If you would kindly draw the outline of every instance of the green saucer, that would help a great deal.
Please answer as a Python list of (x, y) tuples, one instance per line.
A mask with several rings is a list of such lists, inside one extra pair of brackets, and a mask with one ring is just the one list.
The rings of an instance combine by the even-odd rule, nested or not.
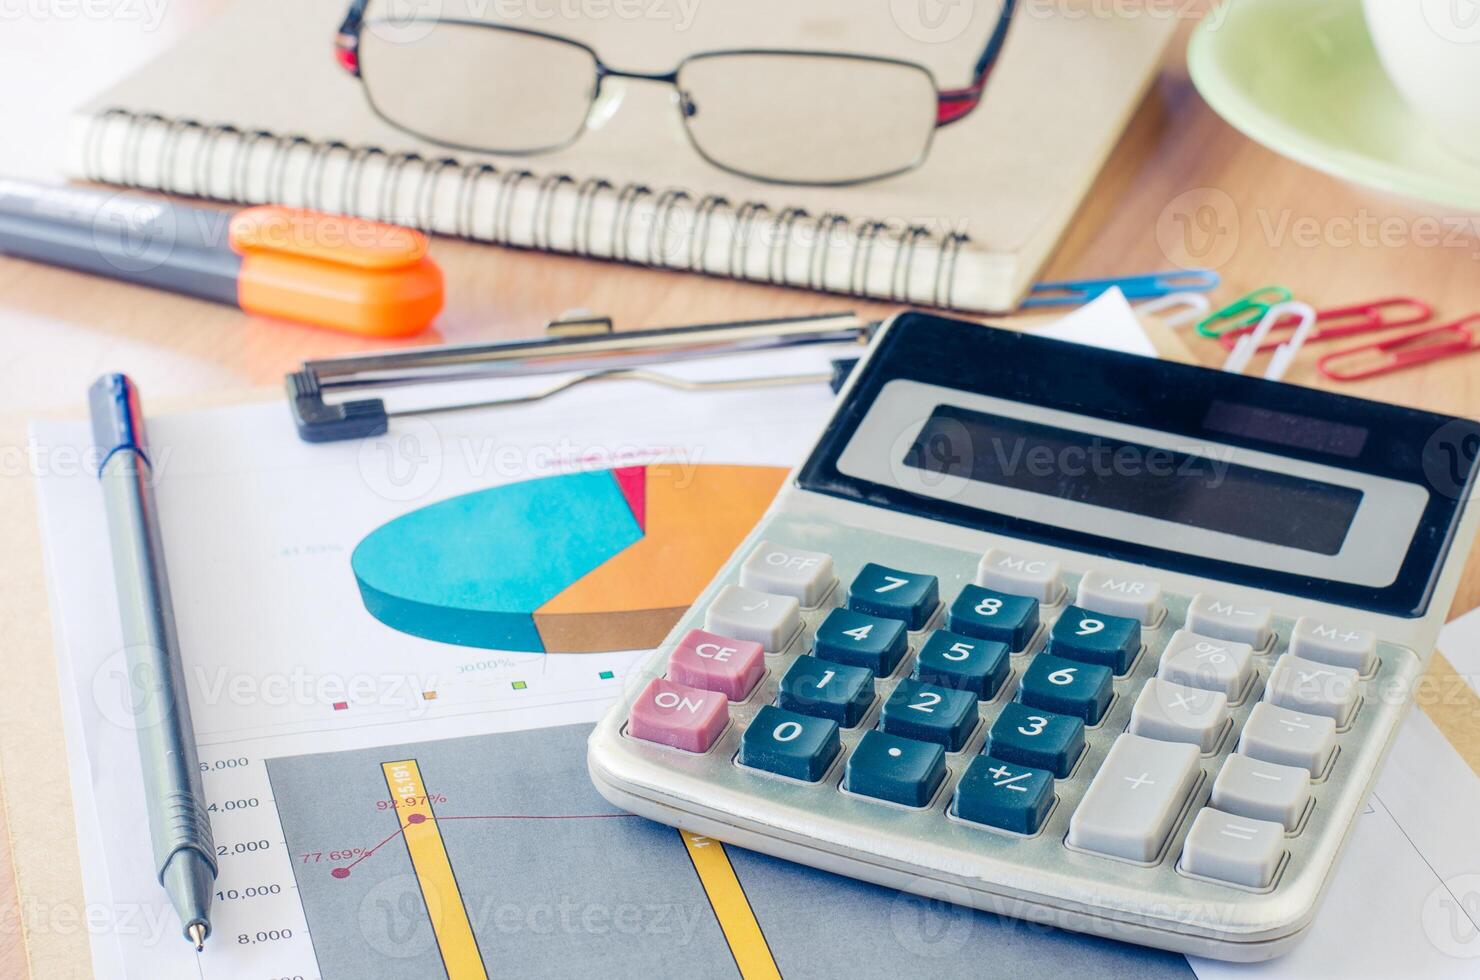
[(1465, 161), (1441, 144), (1428, 125), (1407, 106), (1383, 70), (1371, 41), (1359, 0), (1240, 0), (1226, 3), (1199, 26), (1191, 40), (1188, 53), (1189, 73), (1200, 94), (1219, 115), (1246, 135), (1280, 153), (1329, 174), (1405, 197), (1480, 212), (1480, 166)]

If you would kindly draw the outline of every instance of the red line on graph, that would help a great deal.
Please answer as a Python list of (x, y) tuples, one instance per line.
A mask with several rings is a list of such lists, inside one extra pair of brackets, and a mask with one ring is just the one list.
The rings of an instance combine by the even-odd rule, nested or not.
[[(636, 814), (626, 813), (546, 815), (493, 814), (485, 815), (438, 815), (434, 813), (430, 818), (433, 822), (457, 820), (572, 820), (622, 818), (634, 818)], [(411, 824), (407, 822), (400, 825), (397, 830), (367, 850), (350, 863), (331, 870), (336, 872), (343, 871), (345, 876), (357, 864), (376, 853), (384, 846), (403, 834)]]

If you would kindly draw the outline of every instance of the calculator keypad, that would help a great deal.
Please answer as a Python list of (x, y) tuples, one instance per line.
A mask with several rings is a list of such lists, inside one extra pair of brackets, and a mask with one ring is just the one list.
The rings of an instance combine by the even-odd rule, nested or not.
[(1093, 862), (1159, 863), (1203, 881), (1256, 891), (1275, 887), (1295, 840), (1304, 834), (1361, 706), (1361, 681), (1381, 668), (1375, 636), (1307, 617), (1281, 627), (1266, 609), (1225, 601), (1213, 590), (1173, 602), (1150, 576), (1085, 573), (1073, 588), (1074, 603), (1062, 606), (1064, 570), (1025, 551), (989, 550), (966, 581), (873, 561), (850, 566), (827, 554), (766, 539), (737, 567), (740, 584), (722, 587), (704, 611), (705, 628), (687, 631), (671, 650), (666, 675), (650, 681), (631, 706), (627, 735), (689, 754), (707, 754), (721, 740), (748, 778), (785, 777), (861, 806), (919, 810), (909, 820), (950, 819), (981, 831), (1036, 837), (1052, 816), (1063, 848)]

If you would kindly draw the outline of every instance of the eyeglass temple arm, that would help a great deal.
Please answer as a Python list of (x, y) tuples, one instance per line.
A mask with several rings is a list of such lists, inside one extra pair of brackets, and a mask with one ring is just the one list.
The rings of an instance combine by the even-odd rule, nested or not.
[(937, 114), (937, 128), (957, 121), (975, 109), (981, 98), (988, 77), (1000, 55), (1018, 0), (1003, 0), (1003, 6), (995, 27), (983, 51), (974, 68), (972, 83), (964, 88), (944, 89), (938, 93)]
[(341, 68), (353, 76), (360, 76), (359, 66), (358, 47), (360, 31), (369, 0), (352, 0), (335, 38), (335, 57)]

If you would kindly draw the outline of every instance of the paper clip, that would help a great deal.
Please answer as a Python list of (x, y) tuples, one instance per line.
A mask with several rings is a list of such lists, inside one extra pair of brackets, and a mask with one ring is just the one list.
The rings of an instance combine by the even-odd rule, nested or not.
[[(1292, 301), (1293, 295), (1288, 288), (1276, 284), (1257, 289), (1236, 300), (1231, 304), (1199, 321), (1196, 327), (1197, 332), (1207, 337), (1217, 339), (1224, 333), (1234, 330), (1254, 327), (1274, 304)], [(1241, 321), (1215, 330), (1212, 325), (1236, 319)]]
[[(1318, 328), (1307, 338), (1307, 343), (1316, 343), (1366, 333), (1420, 324), (1432, 317), (1433, 311), (1429, 304), (1412, 297), (1391, 297), (1378, 300), (1318, 311), (1317, 316)], [(1222, 331), (1219, 339), (1227, 349), (1232, 350), (1239, 338), (1254, 328), (1248, 327)], [(1274, 325), (1273, 330), (1278, 331), (1293, 328), (1297, 325), (1295, 320), (1288, 318)], [(1268, 341), (1259, 348), (1260, 353), (1274, 348), (1282, 342), (1278, 339)], [(1389, 319), (1386, 312), (1405, 307), (1410, 311), (1407, 315), (1398, 314)]]
[(1282, 378), (1313, 330), (1317, 317), (1316, 311), (1310, 305), (1297, 301), (1290, 301), (1271, 306), (1263, 315), (1254, 329), (1240, 338), (1224, 363), (1222, 370), (1242, 374), (1275, 324), (1287, 316), (1294, 316), (1298, 325), (1289, 340), (1278, 345), (1263, 375), (1266, 380), (1278, 381)]
[[(1431, 361), (1480, 350), (1480, 339), (1469, 325), (1480, 323), (1480, 312), (1445, 325), (1427, 328), (1377, 342), (1327, 354), (1317, 362), (1317, 368), (1326, 377), (1335, 381), (1353, 381), (1390, 373)], [(1335, 368), (1333, 364), (1355, 355), (1369, 359), (1376, 354), (1377, 361), (1364, 368)]]
[[(1134, 308), (1138, 315), (1156, 318), (1166, 329), (1176, 329), (1196, 321), (1206, 314), (1212, 306), (1204, 294), (1192, 292), (1176, 292), (1138, 304)], [(1171, 310), (1178, 310), (1167, 315)]]
[(1036, 283), (1021, 304), (1022, 308), (1085, 304), (1112, 288), (1119, 287), (1127, 300), (1152, 299), (1180, 292), (1199, 292), (1212, 290), (1220, 284), (1222, 278), (1215, 271), (1204, 269), (1182, 269), (1132, 276)]

